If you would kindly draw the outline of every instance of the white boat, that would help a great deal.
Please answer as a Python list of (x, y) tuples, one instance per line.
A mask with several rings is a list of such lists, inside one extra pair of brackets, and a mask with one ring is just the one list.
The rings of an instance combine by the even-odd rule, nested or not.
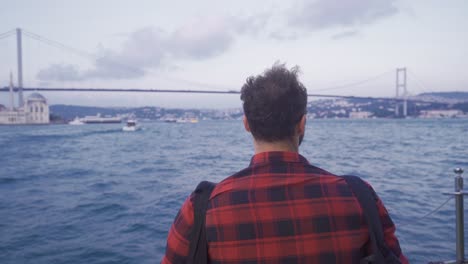
[(128, 120), (126, 126), (125, 126), (121, 129), (124, 131), (136, 131), (140, 128), (137, 125), (136, 121), (134, 120)]
[(85, 123), (81, 121), (81, 118), (80, 120), (77, 116), (76, 118), (68, 123), (70, 125), (82, 125)]

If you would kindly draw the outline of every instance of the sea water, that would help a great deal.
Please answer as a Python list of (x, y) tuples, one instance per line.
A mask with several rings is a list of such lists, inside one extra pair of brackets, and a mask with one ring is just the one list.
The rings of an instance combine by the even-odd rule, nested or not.
[[(0, 127), (0, 263), (158, 263), (164, 254), (168, 230), (180, 206), (200, 180), (219, 181), (247, 166), (253, 153), (251, 138), (244, 130), (241, 121), (203, 121), (196, 124), (142, 123), (143, 130), (135, 132), (122, 132), (121, 125), (96, 125), (4, 126)], [(455, 259), (455, 219), (453, 199), (435, 213), (425, 218), (419, 219), (449, 198), (441, 193), (453, 191), (453, 168), (458, 167), (468, 168), (468, 119), (434, 120), (308, 120), (306, 134), (300, 152), (313, 164), (336, 174), (353, 174), (361, 176), (374, 186), (395, 221), (402, 249), (413, 263)]]

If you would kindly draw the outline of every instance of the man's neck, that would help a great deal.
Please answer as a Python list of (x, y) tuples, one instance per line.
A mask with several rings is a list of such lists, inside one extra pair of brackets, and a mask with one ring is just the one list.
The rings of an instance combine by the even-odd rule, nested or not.
[(293, 140), (289, 140), (270, 142), (260, 141), (254, 140), (255, 155), (256, 154), (264, 152), (280, 151), (293, 152), (298, 152), (298, 144), (294, 144)]

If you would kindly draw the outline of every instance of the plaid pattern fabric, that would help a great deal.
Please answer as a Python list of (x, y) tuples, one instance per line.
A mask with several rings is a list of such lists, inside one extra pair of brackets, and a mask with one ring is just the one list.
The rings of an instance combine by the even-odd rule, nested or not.
[[(211, 195), (206, 217), (206, 232), (211, 263), (358, 263), (361, 258), (367, 255), (370, 248), (368, 230), (363, 213), (358, 202), (343, 179), (319, 168), (310, 165), (306, 159), (297, 153), (285, 152), (265, 152), (253, 156), (249, 167), (227, 178), (218, 184)], [(175, 219), (168, 236), (166, 251), (162, 263), (185, 263), (189, 250), (189, 242), (194, 219), (191, 195), (184, 203)], [(394, 234), (395, 227), (380, 199), (377, 203), (382, 222), (387, 246), (401, 259), (402, 263), (409, 263), (402, 253), (397, 239)]]

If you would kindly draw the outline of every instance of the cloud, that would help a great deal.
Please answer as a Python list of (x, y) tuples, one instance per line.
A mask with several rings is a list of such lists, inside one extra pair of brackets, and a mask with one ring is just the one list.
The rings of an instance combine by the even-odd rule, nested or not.
[(272, 39), (277, 40), (284, 41), (295, 40), (299, 38), (299, 34), (295, 33), (296, 32), (282, 31), (273, 31), (268, 34), (268, 37)]
[(83, 78), (77, 66), (69, 64), (53, 64), (48, 67), (44, 69), (42, 69), (38, 72), (37, 77), (40, 80), (47, 80), (68, 81), (79, 81), (83, 80)]
[(395, 0), (299, 0), (298, 3), (279, 17), (273, 12), (260, 13), (247, 17), (237, 16), (201, 17), (190, 20), (171, 31), (167, 31), (156, 27), (147, 27), (141, 28), (127, 35), (120, 49), (115, 50), (100, 48), (92, 63), (92, 67), (80, 70), (78, 66), (67, 64), (54, 64), (39, 71), (37, 75), (37, 80), (46, 82), (61, 81), (83, 81), (93, 79), (132, 79), (144, 77), (148, 70), (172, 69), (182, 61), (196, 61), (210, 59), (225, 53), (231, 48), (239, 35), (246, 35), (256, 37), (262, 35), (268, 38), (283, 41), (295, 40), (302, 36), (301, 30), (312, 31), (324, 29), (338, 29), (343, 31), (332, 36), (335, 40), (351, 37), (357, 35), (360, 26), (367, 25), (396, 14), (401, 11), (395, 6)]
[(139, 67), (131, 66), (133, 64), (127, 64), (125, 58), (119, 59), (106, 56), (95, 60), (95, 68), (87, 70), (82, 74), (83, 80), (86, 79), (127, 79), (138, 78), (144, 76), (145, 72), (143, 68)]
[(239, 18), (232, 17), (218, 17), (200, 18), (190, 21), (171, 32), (167, 32), (161, 29), (153, 27), (141, 28), (130, 34), (124, 42), (121, 49), (117, 51), (101, 48), (93, 63), (94, 67), (80, 72), (77, 66), (71, 65), (59, 65), (55, 64), (41, 70), (37, 76), (40, 81), (81, 81), (91, 79), (130, 79), (143, 77), (147, 69), (173, 68), (173, 60), (203, 60), (218, 56), (227, 51), (235, 41), (236, 34), (256, 34), (265, 23), (266, 16)]
[(338, 40), (346, 38), (350, 38), (355, 36), (358, 35), (358, 31), (354, 30), (349, 30), (351, 31), (346, 31), (336, 34), (330, 37), (334, 40)]
[(120, 52), (116, 52), (108, 50), (102, 50), (101, 52), (108, 61), (109, 62), (114, 60), (123, 64), (138, 67), (159, 67), (165, 55), (167, 33), (161, 29), (153, 27), (146, 27), (137, 30), (129, 35), (127, 39), (126, 39)]
[(168, 49), (167, 50), (173, 57), (184, 59), (204, 59), (213, 57), (223, 53), (228, 50), (234, 40), (235, 28), (228, 23), (231, 22), (224, 19), (211, 18), (209, 19), (201, 19), (190, 22), (173, 32), (166, 41)]
[(395, 0), (328, 0), (304, 1), (297, 5), (291, 10), (289, 21), (290, 26), (304, 28), (314, 30), (324, 29), (338, 27), (358, 26), (373, 23), (383, 18), (391, 16), (399, 12), (399, 10), (395, 5)]

